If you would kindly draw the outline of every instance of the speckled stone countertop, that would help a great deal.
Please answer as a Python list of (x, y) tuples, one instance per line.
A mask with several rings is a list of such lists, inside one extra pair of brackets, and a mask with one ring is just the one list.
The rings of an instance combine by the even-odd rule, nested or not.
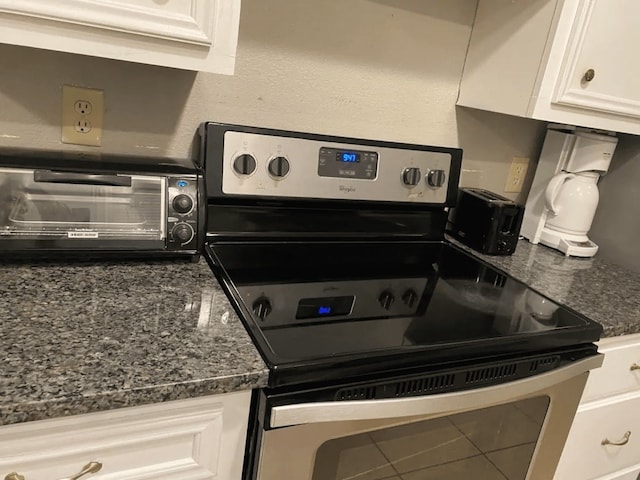
[[(534, 245), (521, 238), (518, 243), (515, 253), (510, 256), (492, 256), (480, 254), (463, 246), (466, 250), (473, 252), (477, 256), (506, 272), (552, 299), (569, 307), (602, 324), (604, 329), (603, 338), (636, 333), (640, 333), (640, 274), (603, 260), (599, 257), (587, 258), (566, 257), (560, 252), (542, 245)], [(462, 245), (454, 240), (450, 239), (454, 244)]]
[[(0, 347), (3, 353), (0, 375), (0, 425), (261, 387), (266, 385), (267, 369), (205, 261), (201, 259), (198, 263), (178, 261), (73, 263), (22, 263), (0, 264)], [(466, 249), (551, 298), (572, 308), (603, 325), (605, 338), (640, 332), (640, 275), (595, 257), (591, 259), (569, 258), (552, 249), (521, 240), (512, 256), (488, 256)]]
[(266, 385), (267, 369), (204, 259), (196, 263), (185, 261), (123, 262), (113, 263), (58, 263), (0, 264), (0, 346), (2, 354), (0, 377), (0, 424), (6, 424), (248, 389)]

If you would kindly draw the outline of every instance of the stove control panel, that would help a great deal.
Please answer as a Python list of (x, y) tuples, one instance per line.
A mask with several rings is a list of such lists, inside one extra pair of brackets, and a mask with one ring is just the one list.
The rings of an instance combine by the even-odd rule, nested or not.
[(266, 133), (230, 130), (224, 132), (222, 160), (222, 194), (227, 195), (260, 196), (287, 198), (406, 202), (433, 204), (446, 204), (448, 187), (451, 183), (457, 188), (461, 150), (418, 146), (365, 141), (361, 144), (332, 141), (332, 137), (310, 136), (312, 138), (278, 135), (270, 131)]
[(416, 315), (427, 282), (427, 278), (414, 278), (398, 279), (385, 279), (325, 282), (314, 282), (295, 284), (275, 284), (237, 287), (244, 301), (262, 327), (290, 325), (316, 321), (408, 316)]

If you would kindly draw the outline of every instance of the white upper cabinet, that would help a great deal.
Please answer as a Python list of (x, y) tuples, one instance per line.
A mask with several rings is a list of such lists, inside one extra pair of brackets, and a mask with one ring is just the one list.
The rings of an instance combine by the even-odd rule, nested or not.
[(460, 88), (458, 105), (548, 121), (635, 134), (640, 134), (640, 55), (636, 52), (640, 41), (640, 2), (632, 0), (480, 0)]
[(5, 43), (177, 68), (226, 74), (233, 74), (235, 63), (241, 0), (0, 0), (0, 43)]

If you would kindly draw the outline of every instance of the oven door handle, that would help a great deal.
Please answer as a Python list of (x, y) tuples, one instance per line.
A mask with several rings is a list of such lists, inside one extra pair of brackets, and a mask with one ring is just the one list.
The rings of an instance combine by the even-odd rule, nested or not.
[(131, 187), (132, 183), (132, 176), (97, 174), (93, 174), (70, 172), (62, 172), (46, 170), (34, 170), (34, 182), (51, 183), (81, 184), (86, 185), (111, 186), (116, 186)]
[(493, 386), (449, 393), (378, 400), (306, 403), (272, 407), (269, 425), (274, 428), (322, 422), (365, 420), (408, 417), (483, 408), (513, 400), (521, 399), (537, 392), (543, 391), (601, 366), (604, 355), (598, 354), (549, 372)]

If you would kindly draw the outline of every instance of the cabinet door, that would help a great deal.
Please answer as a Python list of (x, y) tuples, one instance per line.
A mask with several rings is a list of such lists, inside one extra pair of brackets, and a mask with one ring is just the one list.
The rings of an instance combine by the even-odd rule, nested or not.
[(582, 404), (598, 399), (627, 392), (640, 391), (640, 334), (602, 339), (599, 343), (599, 351), (605, 355), (602, 367), (591, 371), (581, 400)]
[(637, 52), (637, 47), (640, 43), (640, 29), (637, 22), (640, 17), (640, 2), (632, 0), (572, 0), (564, 7), (576, 10), (554, 97), (553, 103), (640, 118), (640, 58)]
[(612, 397), (580, 406), (576, 415), (564, 448), (554, 479), (559, 480), (593, 480), (603, 478), (618, 478), (614, 474), (631, 471), (637, 467), (640, 438), (640, 416), (634, 413), (640, 411), (640, 394), (635, 393)]
[(26, 480), (52, 480), (70, 477), (79, 473), (88, 462), (100, 462), (100, 470), (82, 477), (92, 480), (240, 480), (243, 462), (250, 397), (250, 392), (246, 391), (164, 403), (6, 426), (0, 428), (0, 479), (13, 472), (24, 476)]
[(0, 0), (0, 42), (5, 43), (171, 67), (228, 74), (232, 74), (234, 70), (240, 7), (240, 0), (23, 0)]

